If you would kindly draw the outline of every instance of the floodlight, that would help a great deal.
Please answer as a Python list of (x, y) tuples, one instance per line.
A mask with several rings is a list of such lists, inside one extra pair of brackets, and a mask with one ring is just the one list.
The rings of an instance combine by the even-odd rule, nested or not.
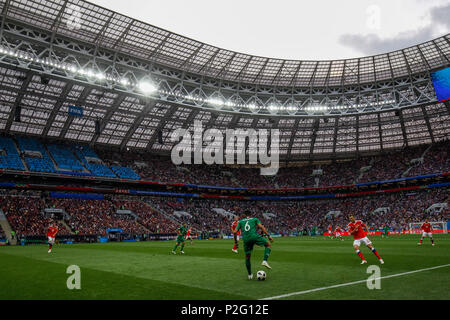
[(157, 91), (157, 87), (153, 84), (151, 82), (145, 81), (141, 81), (138, 86), (138, 88), (142, 93), (147, 94), (151, 94)]

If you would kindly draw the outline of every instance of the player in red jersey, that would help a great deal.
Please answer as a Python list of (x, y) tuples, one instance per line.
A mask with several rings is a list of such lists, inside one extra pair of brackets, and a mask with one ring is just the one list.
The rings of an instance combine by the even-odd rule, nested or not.
[(368, 264), (360, 250), (361, 242), (367, 246), (376, 256), (379, 260), (380, 264), (384, 264), (384, 262), (376, 250), (373, 246), (371, 241), (366, 236), (369, 231), (367, 226), (360, 220), (356, 220), (354, 216), (350, 216), (350, 222), (348, 225), (349, 233), (353, 236), (354, 240), (353, 245), (356, 252), (361, 259), (362, 260), (361, 264)]
[(430, 224), (427, 218), (423, 224), (422, 224), (421, 228), (423, 232), (422, 235), (420, 242), (419, 241), (418, 245), (422, 245), (423, 240), (425, 237), (429, 237), (433, 246), (435, 245), (434, 242), (434, 240), (432, 234), (432, 228), (433, 230), (431, 223)]
[(335, 230), (335, 234), (334, 237), (337, 238), (339, 237), (342, 242), (344, 240), (341, 234), (341, 229), (338, 225)]
[(333, 233), (332, 229), (333, 231), (331, 223), (328, 227), (328, 230), (329, 238), (332, 238), (333, 234)]
[(186, 236), (186, 240), (190, 239), (188, 240), (190, 240), (190, 244), (193, 245), (193, 239), (191, 233), (191, 227), (189, 227), (189, 229), (187, 231)]
[(48, 242), (49, 248), (48, 253), (51, 253), (52, 251), (52, 247), (55, 242), (55, 237), (59, 230), (54, 221), (53, 221), (48, 228), (47, 234), (48, 238)]
[(234, 239), (234, 245), (232, 251), (232, 252), (237, 253), (238, 253), (239, 241), (239, 237), (240, 231), (239, 229), (236, 233), (236, 228), (239, 222), (239, 216), (235, 216), (234, 219), (234, 220), (231, 226), (231, 229), (233, 233)]

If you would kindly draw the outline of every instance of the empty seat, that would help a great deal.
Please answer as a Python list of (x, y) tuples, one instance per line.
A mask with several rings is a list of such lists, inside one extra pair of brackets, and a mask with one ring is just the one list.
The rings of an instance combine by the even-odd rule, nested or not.
[(0, 137), (0, 169), (22, 170), (20, 171), (26, 170), (21, 159), (13, 140), (10, 138), (4, 137)]

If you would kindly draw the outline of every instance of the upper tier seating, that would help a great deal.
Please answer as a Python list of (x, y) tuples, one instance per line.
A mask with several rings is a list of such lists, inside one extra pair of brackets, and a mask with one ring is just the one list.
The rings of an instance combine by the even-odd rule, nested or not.
[[(123, 152), (98, 149), (99, 154), (105, 162), (113, 163), (117, 162), (121, 165), (133, 168), (143, 180), (217, 186), (238, 187), (285, 188), (289, 187), (300, 188), (338, 186), (400, 178), (405, 174), (410, 177), (426, 174), (446, 172), (450, 171), (450, 160), (448, 156), (450, 148), (450, 140), (435, 143), (430, 149), (429, 145), (406, 148), (396, 151), (386, 152), (380, 155), (366, 156), (350, 160), (343, 160), (334, 162), (330, 161), (319, 163), (293, 163), (286, 167), (281, 167), (275, 177), (262, 176), (259, 169), (221, 165), (174, 165), (170, 157), (157, 155), (146, 152)], [(422, 157), (427, 147), (429, 149), (424, 156), (423, 164), (417, 165), (412, 161)], [(314, 170), (321, 171), (322, 174), (314, 175)]]
[(140, 176), (132, 169), (127, 167), (117, 166), (111, 166), (112, 171), (120, 178), (127, 179), (140, 180)]
[(83, 167), (74, 155), (70, 147), (64, 145), (50, 144), (47, 147), (49, 151), (57, 165), (59, 169), (65, 170), (78, 171), (83, 171), (84, 169)]
[[(174, 183), (235, 187), (288, 188), (292, 187), (299, 188), (338, 186), (416, 176), (450, 171), (450, 161), (448, 156), (450, 148), (450, 140), (438, 142), (431, 146), (427, 145), (407, 148), (378, 155), (366, 156), (357, 159), (308, 163), (304, 162), (292, 163), (285, 167), (281, 167), (276, 176), (262, 176), (257, 168), (232, 167), (224, 165), (174, 165), (169, 157), (143, 152), (122, 152), (110, 148), (106, 149), (99, 148), (94, 151), (91, 147), (82, 145), (50, 144), (45, 148), (36, 139), (22, 138), (17, 139), (21, 152), (30, 150), (35, 152), (18, 156), (13, 139), (4, 137), (0, 141), (0, 168), (9, 168), (15, 170), (27, 170), (20, 156), (31, 171), (60, 173), (64, 174), (140, 180), (147, 180)], [(53, 156), (54, 164), (49, 154)]]
[(20, 158), (19, 154), (13, 141), (11, 138), (4, 137), (0, 137), (0, 169), (26, 170), (23, 163)]
[[(84, 146), (78, 145), (73, 147), (74, 152), (82, 162), (87, 169), (93, 174), (97, 176), (104, 177), (116, 178), (116, 176), (106, 165), (102, 164), (101, 160), (98, 156), (89, 146)], [(95, 159), (95, 163), (91, 161), (90, 163), (87, 158)]]
[(26, 163), (30, 171), (39, 172), (52, 173), (56, 172), (54, 165), (50, 157), (47, 152), (43, 146), (38, 140), (32, 138), (28, 138), (18, 137), (17, 140), (20, 151), (22, 152), (33, 151), (41, 155), (36, 157), (24, 154), (24, 158)]

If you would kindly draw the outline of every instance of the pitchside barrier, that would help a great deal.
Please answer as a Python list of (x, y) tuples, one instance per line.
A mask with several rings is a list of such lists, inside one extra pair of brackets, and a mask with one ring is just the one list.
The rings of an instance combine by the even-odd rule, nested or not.
[[(289, 234), (282, 234), (276, 233), (275, 234), (271, 234), (269, 235), (274, 238), (288, 236), (291, 234), (287, 235)], [(234, 239), (234, 236), (230, 234), (226, 235), (223, 235), (222, 239)], [(240, 235), (239, 237), (241, 238), (242, 236)]]
[[(162, 233), (140, 234), (134, 234), (122, 233), (118, 239), (111, 239), (103, 235), (56, 235), (56, 243), (61, 244), (91, 243), (95, 243), (99, 242), (101, 243), (113, 241), (123, 242), (138, 241), (174, 241), (177, 237), (177, 233)], [(19, 242), (21, 245), (25, 245), (46, 244), (48, 240), (47, 236), (42, 235), (40, 236), (21, 236)], [(220, 234), (217, 232), (212, 232), (208, 233), (208, 239), (215, 239), (220, 238)], [(199, 233), (199, 237), (193, 235), (193, 239), (197, 239), (199, 240), (206, 239), (206, 233)]]
[[(388, 231), (389, 236), (390, 235), (407, 235), (418, 234), (422, 234), (423, 230), (403, 230), (401, 231)], [(449, 233), (450, 229), (446, 230), (447, 229), (436, 229), (438, 230), (433, 230), (432, 233), (441, 234), (445, 234)], [(371, 231), (367, 234), (370, 235), (380, 235), (384, 234), (384, 231)], [(342, 232), (339, 234), (349, 236), (349, 232)], [(330, 236), (331, 235), (327, 232), (326, 232), (322, 235), (326, 236)], [(334, 236), (334, 233), (330, 234)]]

